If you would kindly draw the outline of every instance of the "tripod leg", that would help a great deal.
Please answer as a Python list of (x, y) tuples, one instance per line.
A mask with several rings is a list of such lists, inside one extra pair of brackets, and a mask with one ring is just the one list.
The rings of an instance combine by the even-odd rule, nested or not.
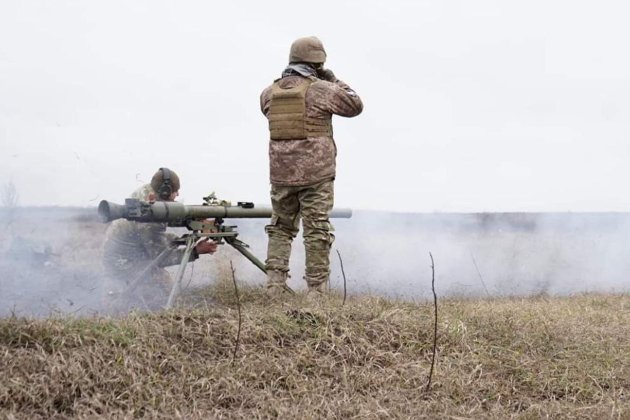
[(125, 302), (129, 299), (131, 295), (142, 282), (146, 280), (148, 274), (166, 258), (170, 255), (173, 250), (178, 246), (176, 245), (172, 245), (165, 249), (139, 273), (122, 293), (119, 297), (115, 299), (113, 303)]
[[(229, 244), (243, 255), (249, 260), (264, 273), (267, 273), (265, 266), (255, 255), (248, 250), (248, 245), (241, 241), (235, 238), (226, 237), (225, 240)], [(296, 293), (287, 285), (285, 285), (285, 290), (292, 294)]]
[(186, 248), (181, 262), (178, 268), (174, 283), (172, 288), (167, 302), (165, 306), (166, 310), (167, 309), (171, 308), (175, 299), (179, 293), (184, 272), (187, 264), (189, 260), (194, 246), (196, 242), (196, 237), (192, 235), (187, 237), (186, 242)]
[(226, 237), (225, 239), (227, 243), (237, 250), (249, 260), (264, 273), (266, 274), (266, 269), (264, 264), (252, 253), (247, 249), (249, 247), (245, 243), (235, 238)]

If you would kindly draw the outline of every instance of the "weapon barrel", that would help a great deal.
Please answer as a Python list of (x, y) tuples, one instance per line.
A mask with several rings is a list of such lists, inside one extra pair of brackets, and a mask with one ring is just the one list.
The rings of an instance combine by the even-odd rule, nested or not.
[[(263, 207), (224, 206), (214, 205), (185, 205), (181, 203), (160, 201), (151, 203), (133, 199), (127, 199), (124, 205), (114, 203), (104, 200), (99, 203), (98, 214), (103, 222), (107, 222), (121, 218), (142, 222), (153, 222), (168, 223), (172, 225), (185, 225), (186, 221), (192, 220), (224, 218), (270, 218), (272, 214), (271, 208)], [(329, 217), (336, 218), (350, 218), (352, 214), (352, 209), (334, 209)]]

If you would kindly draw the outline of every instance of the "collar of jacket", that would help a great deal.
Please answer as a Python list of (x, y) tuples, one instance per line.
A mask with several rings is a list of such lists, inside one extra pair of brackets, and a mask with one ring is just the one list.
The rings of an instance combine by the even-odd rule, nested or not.
[(310, 77), (312, 76), (317, 77), (317, 71), (311, 65), (304, 63), (294, 63), (287, 66), (282, 73), (282, 77), (297, 75), (305, 77)]

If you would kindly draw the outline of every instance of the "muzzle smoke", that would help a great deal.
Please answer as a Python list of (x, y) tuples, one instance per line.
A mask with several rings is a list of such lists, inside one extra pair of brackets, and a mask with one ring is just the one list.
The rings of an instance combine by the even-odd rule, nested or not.
[[(435, 257), (436, 287), (439, 296), (485, 297), (494, 296), (566, 295), (585, 292), (629, 292), (630, 284), (626, 275), (630, 266), (630, 215), (623, 213), (566, 213), (408, 214), (356, 211), (352, 219), (334, 221), (337, 238), (331, 254), (331, 287), (342, 290), (343, 282), (337, 250), (342, 256), (349, 294), (373, 293), (408, 299), (425, 299), (430, 297), (431, 274), (429, 252)], [(99, 222), (95, 209), (59, 208), (25, 208), (0, 209), (0, 316), (47, 316), (58, 313), (86, 316), (107, 313), (104, 303), (105, 289), (101, 265), (102, 243), (107, 225)], [(262, 285), (266, 282), (263, 273), (228, 246), (222, 246), (214, 256), (204, 256), (189, 266), (184, 276), (183, 287), (196, 287), (215, 282), (218, 277), (227, 275), (226, 268), (232, 260), (239, 281)], [(238, 225), (239, 238), (249, 244), (252, 252), (264, 261), (266, 251), (265, 220), (239, 219), (225, 223)], [(297, 290), (304, 289), (303, 275), (304, 253), (299, 236), (293, 246), (290, 286)]]

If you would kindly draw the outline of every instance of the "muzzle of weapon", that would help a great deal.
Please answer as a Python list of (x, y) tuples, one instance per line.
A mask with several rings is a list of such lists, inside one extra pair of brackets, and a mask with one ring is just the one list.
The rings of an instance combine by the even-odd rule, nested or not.
[[(187, 221), (194, 220), (233, 218), (270, 218), (272, 214), (271, 208), (265, 207), (256, 207), (250, 202), (240, 202), (235, 206), (207, 205), (185, 205), (180, 203), (159, 201), (155, 202), (147, 202), (135, 199), (126, 199), (124, 205), (118, 204), (103, 200), (99, 203), (98, 213), (102, 222), (106, 223), (120, 218), (140, 222), (167, 223), (171, 226), (187, 226)], [(332, 210), (330, 218), (352, 218), (352, 210), (341, 208)]]

